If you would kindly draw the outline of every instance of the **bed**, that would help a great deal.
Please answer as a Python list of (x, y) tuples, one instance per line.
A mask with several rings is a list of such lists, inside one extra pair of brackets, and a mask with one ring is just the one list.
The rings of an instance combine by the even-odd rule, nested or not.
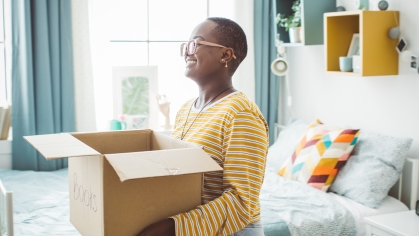
[[(401, 202), (401, 191), (396, 191), (398, 198), (387, 196), (381, 201), (379, 207), (374, 208), (368, 207), (349, 198), (333, 192), (323, 192), (303, 184), (280, 177), (277, 173), (282, 158), (290, 153), (304, 130), (305, 124), (297, 122), (298, 130), (289, 125), (280, 134), (276, 142), (269, 150), (264, 183), (260, 195), (262, 222), (266, 236), (281, 235), (365, 235), (365, 225), (363, 221), (363, 217), (408, 210), (405, 204)], [(68, 178), (67, 168), (58, 171), (44, 172), (5, 170), (0, 170), (0, 178), (7, 190), (13, 192), (14, 210), (14, 235), (80, 235), (69, 221)], [(416, 191), (412, 191), (408, 206), (417, 198)], [(408, 164), (418, 169), (417, 160), (411, 160)], [(419, 171), (415, 170), (411, 172), (411, 177), (404, 178), (416, 178)], [(412, 182), (407, 188), (418, 186), (418, 182)]]
[[(351, 165), (357, 168), (361, 165), (369, 165), (373, 168), (377, 168), (381, 165), (389, 165), (384, 173), (388, 173), (388, 170), (399, 168), (399, 172), (394, 171), (392, 179), (378, 175), (380, 170), (365, 171), (360, 174), (363, 180), (369, 178), (375, 181), (374, 175), (388, 182), (396, 182), (400, 175), (403, 167), (400, 160), (402, 160), (406, 167), (412, 170), (404, 175), (405, 185), (400, 179), (391, 191), (396, 197), (387, 195), (392, 184), (374, 191), (386, 191), (377, 205), (369, 201), (361, 201), (353, 196), (357, 187), (361, 191), (367, 191), (358, 185), (340, 186), (342, 189), (334, 188), (339, 194), (332, 192), (324, 192), (304, 184), (281, 177), (277, 173), (280, 167), (292, 153), (306, 130), (308, 123), (301, 120), (293, 120), (286, 126), (277, 126), (275, 130), (276, 142), (269, 148), (265, 177), (260, 196), (262, 224), (264, 228), (265, 236), (292, 235), (366, 235), (366, 226), (363, 219), (364, 217), (409, 210), (408, 206), (413, 209), (417, 196), (419, 173), (419, 160), (410, 159), (405, 156), (412, 140), (390, 137), (366, 131), (364, 135), (360, 134), (359, 149), (367, 149), (354, 151), (350, 158), (353, 162), (348, 162), (341, 170), (338, 175), (343, 174), (341, 178), (334, 181), (341, 185), (349, 182), (343, 178), (352, 178), (348, 181), (359, 181), (347, 173), (352, 171)], [(361, 155), (367, 154), (368, 160), (357, 164)], [(398, 166), (390, 162), (399, 154)], [(339, 190), (348, 188), (355, 191), (346, 193)], [(377, 159), (375, 164), (366, 162), (373, 159)], [(367, 197), (375, 197), (373, 190)], [(375, 139), (381, 139), (382, 143), (376, 142)], [(388, 153), (382, 155), (382, 150)], [(406, 199), (405, 204), (400, 199)], [(406, 191), (402, 192), (402, 185)], [(383, 157), (374, 157), (375, 154)]]

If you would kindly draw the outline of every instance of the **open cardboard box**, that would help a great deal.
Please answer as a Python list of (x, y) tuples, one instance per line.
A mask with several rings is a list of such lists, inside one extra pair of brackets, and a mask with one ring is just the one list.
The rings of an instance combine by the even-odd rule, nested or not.
[(23, 137), (32, 145), (48, 160), (70, 157), (68, 171), (69, 179), (70, 221), (82, 235), (135, 235), (149, 225), (176, 214), (194, 209), (201, 204), (203, 173), (211, 171), (222, 171), (221, 167), (199, 146), (174, 139), (166, 135), (150, 130), (119, 131), (86, 133), (66, 133), (46, 135), (29, 136)]

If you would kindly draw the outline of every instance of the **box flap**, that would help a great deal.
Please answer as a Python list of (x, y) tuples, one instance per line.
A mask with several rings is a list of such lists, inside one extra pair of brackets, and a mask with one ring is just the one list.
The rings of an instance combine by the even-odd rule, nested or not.
[(31, 136), (24, 136), (24, 138), (42, 154), (47, 160), (58, 159), (67, 157), (88, 156), (97, 155), (101, 155), (98, 152), (74, 137), (70, 134), (66, 133), (62, 133), (58, 134), (39, 135)]
[(131, 179), (178, 175), (207, 172), (212, 171), (221, 171), (223, 170), (201, 147), (197, 147), (193, 148), (177, 149), (134, 153), (110, 154), (105, 155), (107, 160), (108, 160), (120, 178), (121, 182)]
[(159, 132), (153, 131), (151, 140), (151, 149), (154, 150), (178, 149), (183, 148), (188, 148), (199, 147), (203, 147), (199, 145), (194, 143), (183, 141), (176, 139), (168, 135)]

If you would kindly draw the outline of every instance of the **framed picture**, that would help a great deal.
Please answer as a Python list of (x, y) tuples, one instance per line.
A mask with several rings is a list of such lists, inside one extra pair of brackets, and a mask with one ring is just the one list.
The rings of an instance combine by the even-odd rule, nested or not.
[(158, 70), (157, 66), (122, 66), (118, 67), (113, 67), (113, 119), (121, 119), (120, 115), (123, 115), (128, 129), (158, 129), (159, 125), (157, 96), (158, 92)]
[(348, 52), (347, 57), (352, 57), (354, 55), (360, 55), (360, 36), (357, 32), (356, 34), (353, 34), (353, 35), (350, 46)]
[(407, 42), (402, 38), (400, 38), (398, 43), (396, 47), (397, 52), (399, 53), (403, 52), (406, 48), (407, 46)]

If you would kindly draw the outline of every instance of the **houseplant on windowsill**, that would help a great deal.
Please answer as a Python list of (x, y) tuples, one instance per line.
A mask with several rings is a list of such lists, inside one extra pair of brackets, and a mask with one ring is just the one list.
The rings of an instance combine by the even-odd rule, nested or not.
[(286, 31), (290, 32), (289, 33), (290, 43), (300, 43), (302, 38), (301, 33), (301, 9), (300, 0), (295, 0), (292, 6), (293, 14), (289, 16), (287, 16), (284, 14), (278, 14), (276, 18), (276, 22), (278, 26), (286, 28)]

